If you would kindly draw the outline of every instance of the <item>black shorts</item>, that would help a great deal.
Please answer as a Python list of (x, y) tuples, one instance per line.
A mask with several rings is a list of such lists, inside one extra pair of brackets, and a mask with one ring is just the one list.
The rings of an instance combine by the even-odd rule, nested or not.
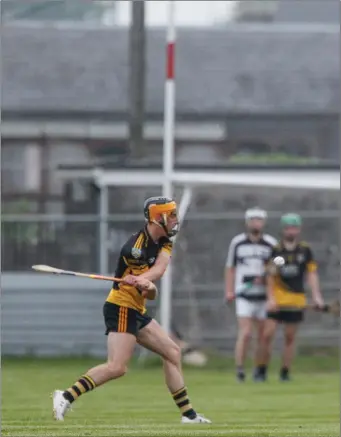
[(152, 320), (152, 318), (146, 314), (142, 314), (137, 311), (133, 309), (117, 305), (109, 302), (105, 302), (103, 309), (103, 313), (105, 322), (106, 330), (105, 334), (107, 335), (111, 332), (125, 333), (129, 333), (137, 337), (138, 332), (149, 324)]
[(280, 323), (287, 324), (294, 324), (301, 323), (304, 319), (304, 311), (302, 310), (283, 310), (285, 309), (274, 312), (268, 312), (267, 317), (271, 319), (275, 320)]

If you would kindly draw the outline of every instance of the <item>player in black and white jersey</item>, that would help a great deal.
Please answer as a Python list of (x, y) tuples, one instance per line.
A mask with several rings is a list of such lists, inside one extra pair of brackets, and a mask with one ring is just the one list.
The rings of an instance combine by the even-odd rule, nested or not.
[[(261, 345), (266, 315), (265, 266), (271, 256), (272, 249), (277, 243), (276, 239), (264, 232), (267, 216), (266, 211), (257, 207), (247, 210), (245, 214), (245, 222), (246, 228), (245, 232), (235, 236), (231, 241), (226, 262), (225, 277), (225, 297), (228, 302), (236, 301), (236, 313), (238, 320), (238, 335), (235, 350), (235, 357), (237, 377), (238, 381), (245, 381), (244, 365), (248, 346), (254, 326), (257, 330), (258, 337), (255, 361), (255, 369), (259, 366), (261, 358)], [(256, 369), (253, 378), (258, 381), (258, 374)]]

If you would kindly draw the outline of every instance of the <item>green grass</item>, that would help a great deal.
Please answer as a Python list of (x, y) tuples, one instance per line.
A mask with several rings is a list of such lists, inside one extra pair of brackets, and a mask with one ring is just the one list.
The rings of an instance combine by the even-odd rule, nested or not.
[(329, 370), (338, 368), (338, 358), (322, 357), (302, 360), (297, 364), (294, 381), (288, 384), (281, 384), (273, 373), (267, 384), (255, 384), (251, 381), (241, 385), (234, 381), (233, 373), (223, 368), (221, 362), (205, 370), (185, 369), (187, 386), (194, 406), (213, 421), (213, 425), (184, 426), (179, 424), (179, 415), (163, 383), (162, 370), (158, 367), (139, 369), (134, 365), (125, 378), (112, 382), (81, 398), (74, 404), (74, 412), (68, 414), (64, 423), (57, 423), (52, 420), (50, 393), (56, 388), (67, 388), (85, 371), (97, 361), (92, 359), (72, 360), (19, 360), (3, 359), (2, 380), (2, 436), (46, 437), (51, 436), (103, 437), (126, 436), (180, 436), (283, 437), (296, 436), (329, 437), (340, 436), (339, 395), (339, 374)]

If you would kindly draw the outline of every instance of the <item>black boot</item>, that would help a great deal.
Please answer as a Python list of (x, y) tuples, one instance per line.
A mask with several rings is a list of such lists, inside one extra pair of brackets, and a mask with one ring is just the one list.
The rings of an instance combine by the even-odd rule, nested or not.
[(280, 371), (280, 380), (284, 382), (286, 382), (290, 381), (290, 378), (289, 369), (285, 367), (283, 367)]
[(265, 382), (267, 379), (267, 366), (265, 365), (261, 365), (257, 367), (254, 372), (253, 378), (255, 382)]
[(243, 368), (242, 367), (238, 367), (236, 373), (236, 377), (239, 382), (244, 382), (246, 378), (246, 376)]

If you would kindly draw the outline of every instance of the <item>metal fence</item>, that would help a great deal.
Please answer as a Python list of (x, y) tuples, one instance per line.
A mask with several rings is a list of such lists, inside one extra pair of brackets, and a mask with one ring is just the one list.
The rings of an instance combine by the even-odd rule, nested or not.
[[(97, 215), (39, 215), (35, 214), (25, 215), (3, 215), (1, 226), (2, 271), (26, 271), (33, 263), (43, 263), (57, 265), (63, 268), (80, 268), (84, 270), (98, 271), (100, 246), (104, 245), (109, 254), (110, 266), (114, 266), (119, 252), (122, 245), (132, 233), (144, 225), (142, 216), (134, 213), (130, 214), (125, 213), (108, 216), (109, 228), (109, 241), (100, 242), (100, 221)], [(201, 258), (205, 256), (219, 265), (219, 259), (225, 255), (229, 241), (235, 234), (243, 230), (243, 215), (239, 213), (203, 213), (198, 212), (188, 214), (178, 241), (186, 241), (188, 254), (201, 252)], [(339, 262), (339, 245), (335, 237), (338, 233), (339, 210), (334, 210), (300, 212), (304, 220), (304, 237), (310, 241), (318, 252), (326, 252), (330, 263)], [(280, 212), (269, 212), (268, 231), (277, 235)], [(204, 270), (215, 272), (213, 267)], [(321, 262), (325, 261), (327, 257), (321, 256)]]
[[(2, 220), (2, 260), (3, 264), (2, 307), (3, 353), (64, 354), (82, 354), (86, 352), (97, 355), (104, 353), (105, 344), (102, 335), (101, 307), (110, 285), (72, 279), (53, 278), (30, 273), (30, 265), (37, 263), (44, 263), (63, 268), (86, 271), (98, 271), (99, 236), (99, 225), (97, 216), (50, 217), (28, 216), (23, 217), (5, 216)], [(236, 330), (234, 311), (223, 306), (223, 272), (228, 246), (232, 237), (243, 229), (242, 214), (197, 213), (188, 215), (177, 240), (173, 262), (173, 322), (189, 341), (211, 348), (232, 351)], [(332, 300), (337, 296), (339, 288), (339, 244), (335, 237), (338, 233), (339, 211), (330, 210), (302, 213), (304, 220), (304, 238), (311, 243), (319, 265), (322, 287), (327, 300)], [(109, 216), (110, 238), (105, 244), (109, 254), (111, 272), (114, 268), (121, 247), (131, 233), (143, 226), (141, 218), (134, 214)], [(337, 344), (339, 324), (326, 315), (309, 315), (301, 334), (303, 344), (311, 344), (315, 347)], [(276, 236), (278, 232), (278, 221), (280, 213), (269, 213), (268, 231)], [(153, 306), (151, 310), (157, 314), (157, 309)]]

